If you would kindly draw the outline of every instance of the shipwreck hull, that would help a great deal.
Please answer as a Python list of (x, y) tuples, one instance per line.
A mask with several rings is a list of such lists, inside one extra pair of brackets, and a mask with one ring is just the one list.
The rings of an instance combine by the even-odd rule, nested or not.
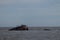
[(14, 30), (17, 31), (24, 30), (28, 30), (28, 27), (26, 25), (22, 25), (11, 29), (8, 30), (10, 31)]

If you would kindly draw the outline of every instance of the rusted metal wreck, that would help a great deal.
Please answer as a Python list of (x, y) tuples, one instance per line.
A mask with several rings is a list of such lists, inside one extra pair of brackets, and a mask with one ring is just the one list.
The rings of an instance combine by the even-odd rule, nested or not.
[(22, 25), (20, 26), (14, 27), (16, 28), (9, 29), (9, 31), (16, 30), (16, 31), (23, 30), (28, 30), (28, 27), (26, 25)]

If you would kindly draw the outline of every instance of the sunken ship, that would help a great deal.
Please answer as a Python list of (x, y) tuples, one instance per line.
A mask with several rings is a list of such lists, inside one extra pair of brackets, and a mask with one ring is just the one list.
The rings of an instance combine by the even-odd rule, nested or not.
[(23, 25), (19, 26), (9, 29), (9, 31), (16, 30), (14, 31), (24, 30), (28, 30), (28, 27), (26, 25)]

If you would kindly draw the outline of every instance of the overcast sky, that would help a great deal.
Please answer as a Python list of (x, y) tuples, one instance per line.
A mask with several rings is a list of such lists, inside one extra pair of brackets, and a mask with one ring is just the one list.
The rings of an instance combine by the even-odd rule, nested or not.
[(24, 24), (31, 26), (60, 26), (60, 0), (0, 0), (0, 26), (2, 27), (6, 26), (4, 27), (8, 26), (6, 27), (13, 26)]

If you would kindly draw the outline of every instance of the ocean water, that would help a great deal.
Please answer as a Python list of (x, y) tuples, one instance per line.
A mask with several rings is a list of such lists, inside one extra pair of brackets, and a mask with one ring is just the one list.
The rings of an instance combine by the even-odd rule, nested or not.
[[(8, 30), (0, 30), (0, 40), (60, 40), (60, 30), (59, 30), (55, 28), (56, 30), (53, 29), (53, 30), (39, 30), (37, 29), (37, 30), (28, 30), (28, 31), (8, 31)], [(36, 28), (35, 28), (36, 29)], [(51, 29), (51, 28), (50, 29)]]

